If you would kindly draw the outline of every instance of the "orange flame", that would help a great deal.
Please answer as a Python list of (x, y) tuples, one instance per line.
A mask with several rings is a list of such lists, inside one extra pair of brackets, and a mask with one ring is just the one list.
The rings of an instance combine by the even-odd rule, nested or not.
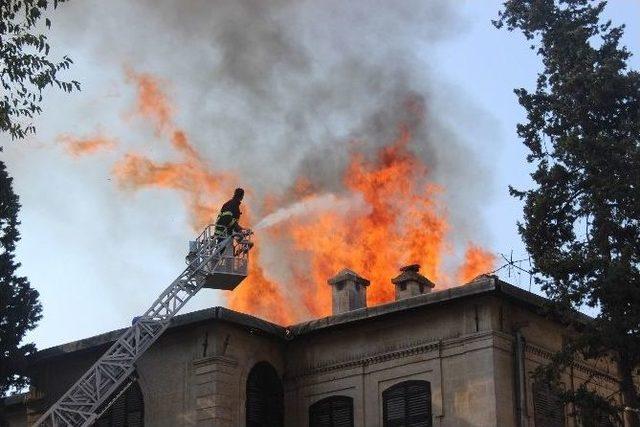
[(130, 69), (126, 69), (127, 80), (135, 83), (137, 91), (137, 100), (135, 114), (152, 122), (158, 134), (162, 133), (170, 138), (171, 143), (181, 157), (179, 162), (156, 162), (143, 155), (130, 152), (114, 165), (113, 172), (122, 188), (134, 190), (144, 187), (153, 187), (177, 190), (183, 193), (190, 211), (192, 227), (198, 231), (212, 220), (222, 199), (221, 194), (230, 189), (229, 184), (235, 179), (226, 172), (211, 171), (204, 161), (189, 141), (187, 134), (175, 126), (172, 119), (174, 109), (164, 92), (160, 88), (161, 81), (153, 76), (145, 73), (137, 73)]
[[(172, 121), (173, 108), (159, 86), (159, 80), (147, 74), (137, 74), (129, 69), (127, 73), (130, 80), (137, 83), (137, 106), (135, 113), (152, 122), (156, 128), (157, 133), (170, 136), (171, 144), (181, 157), (179, 162), (156, 162), (143, 155), (135, 153), (128, 153), (115, 164), (113, 171), (122, 189), (138, 190), (147, 187), (152, 187), (176, 190), (183, 193), (191, 216), (191, 222), (194, 232), (199, 232), (206, 225), (213, 221), (226, 195), (230, 194), (236, 181), (234, 175), (225, 171), (212, 171), (190, 142), (186, 133), (174, 125)], [(286, 312), (277, 309), (286, 306), (285, 300), (276, 284), (267, 279), (261, 266), (255, 261), (250, 264), (249, 277), (235, 290), (230, 302), (234, 307), (280, 323), (289, 323), (294, 319)], [(256, 247), (252, 252), (253, 260), (259, 259), (259, 252)], [(246, 211), (243, 219), (251, 217)]]
[(181, 161), (160, 163), (136, 153), (128, 153), (119, 161), (115, 164), (113, 172), (122, 188), (127, 189), (139, 189), (143, 187), (153, 187), (177, 190), (183, 193), (190, 211), (192, 224), (195, 230), (199, 230), (211, 221), (217, 213), (218, 206), (222, 200), (221, 194), (228, 191), (228, 183), (233, 181), (233, 177), (227, 173), (210, 171), (189, 143), (185, 134), (178, 129), (172, 136), (173, 145), (182, 156)]
[(116, 141), (101, 135), (94, 135), (96, 136), (82, 138), (73, 136), (68, 134), (65, 134), (58, 136), (57, 141), (63, 145), (67, 153), (75, 157), (79, 157), (96, 153), (96, 152), (104, 150), (113, 150), (116, 146)]
[(426, 182), (427, 168), (406, 148), (412, 138), (408, 126), (402, 125), (397, 138), (391, 145), (380, 149), (375, 160), (367, 162), (361, 154), (355, 153), (343, 179), (347, 190), (362, 198), (369, 209), (365, 212), (333, 212), (291, 223), (291, 232), (296, 248), (309, 256), (313, 288), (304, 293), (305, 305), (314, 316), (330, 313), (330, 291), (325, 281), (344, 267), (348, 267), (371, 280), (367, 295), (368, 303), (376, 304), (392, 300), (395, 293), (389, 279), (398, 274), (401, 263), (421, 263), (425, 274), (436, 282), (445, 278), (440, 271), (442, 256), (447, 250), (445, 239), (449, 227), (437, 199), (441, 189), (436, 185)]
[(465, 260), (463, 264), (459, 269), (457, 274), (458, 280), (462, 283), (466, 283), (481, 274), (486, 273), (494, 269), (496, 260), (496, 256), (480, 247), (476, 246), (472, 244), (468, 244), (465, 255)]
[(260, 260), (259, 238), (251, 254), (252, 260), (247, 278), (229, 295), (228, 300), (229, 306), (238, 311), (254, 314), (280, 324), (287, 325), (292, 323), (297, 320), (294, 312), (281, 291), (277, 284), (267, 278), (264, 270), (258, 261)]
[(170, 103), (166, 95), (160, 88), (164, 82), (152, 75), (147, 73), (137, 73), (130, 68), (126, 68), (125, 72), (128, 82), (132, 82), (136, 85), (137, 91), (137, 103), (135, 113), (143, 118), (150, 120), (155, 127), (157, 133), (173, 128), (173, 121), (174, 108)]

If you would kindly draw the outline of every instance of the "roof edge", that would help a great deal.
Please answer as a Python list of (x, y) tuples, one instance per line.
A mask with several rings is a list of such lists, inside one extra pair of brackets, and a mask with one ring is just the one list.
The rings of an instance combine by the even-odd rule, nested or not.
[(453, 287), (379, 305), (354, 310), (336, 315), (321, 318), (293, 325), (289, 327), (291, 333), (295, 336), (326, 328), (399, 312), (423, 306), (435, 304), (482, 294), (492, 293), (497, 290), (496, 278), (492, 277), (484, 280), (480, 280), (461, 286)]
[[(538, 310), (548, 308), (548, 299), (503, 281), (492, 275), (482, 275), (465, 285), (444, 289), (413, 297), (312, 320), (284, 327), (260, 318), (219, 306), (183, 314), (172, 319), (169, 329), (177, 328), (213, 320), (218, 320), (261, 331), (273, 337), (289, 340), (297, 336), (324, 329), (388, 315), (425, 306), (439, 304), (480, 295), (500, 294)], [(116, 341), (128, 328), (122, 328), (95, 336), (63, 344), (38, 351), (30, 359), (31, 363), (50, 358), (109, 345)], [(590, 316), (576, 311), (575, 321), (586, 324), (593, 320)]]
[[(172, 319), (168, 329), (178, 328), (211, 320), (219, 320), (244, 326), (252, 329), (259, 330), (273, 336), (280, 338), (285, 338), (286, 328), (257, 317), (231, 310), (221, 306), (217, 306), (210, 308), (196, 311), (177, 316)], [(30, 363), (34, 363), (45, 359), (93, 349), (97, 347), (110, 345), (118, 339), (129, 327), (118, 329), (101, 334), (86, 338), (43, 349), (37, 352), (29, 359)]]

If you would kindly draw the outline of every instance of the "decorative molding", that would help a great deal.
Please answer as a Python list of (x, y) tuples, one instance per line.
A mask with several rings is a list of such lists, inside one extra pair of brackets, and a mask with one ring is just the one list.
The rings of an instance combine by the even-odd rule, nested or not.
[[(606, 372), (596, 369), (583, 363), (573, 361), (569, 366), (587, 375), (610, 382), (611, 383), (618, 384), (619, 380), (610, 374)], [(551, 360), (554, 353), (551, 351), (529, 343), (525, 344), (525, 352), (542, 358), (546, 360)]]
[(196, 368), (201, 365), (215, 364), (224, 365), (232, 367), (236, 367), (238, 363), (237, 359), (225, 356), (215, 355), (213, 356), (209, 356), (193, 360), (193, 364)]
[(286, 376), (286, 380), (295, 380), (305, 376), (319, 374), (334, 371), (367, 366), (393, 360), (430, 352), (436, 350), (440, 347), (443, 349), (453, 348), (459, 346), (463, 343), (477, 342), (489, 338), (493, 338), (494, 334), (491, 330), (462, 336), (457, 334), (444, 338), (430, 338), (423, 340), (402, 343), (395, 346), (391, 346), (381, 351), (372, 352), (360, 354), (343, 360), (331, 360), (312, 366), (305, 367), (298, 371)]
[(537, 346), (531, 344), (527, 342), (525, 346), (525, 353), (529, 353), (549, 360), (552, 358), (553, 353), (550, 351)]

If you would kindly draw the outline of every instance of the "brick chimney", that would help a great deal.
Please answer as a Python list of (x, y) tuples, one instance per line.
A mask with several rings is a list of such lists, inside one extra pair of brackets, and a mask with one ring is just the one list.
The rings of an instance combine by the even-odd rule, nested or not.
[(367, 307), (366, 298), (366, 288), (371, 282), (351, 270), (345, 268), (327, 282), (332, 286), (332, 315), (339, 314), (353, 310)]
[(413, 264), (400, 268), (400, 274), (391, 280), (396, 289), (395, 299), (398, 300), (409, 298), (431, 292), (431, 289), (436, 285), (418, 272), (420, 267), (418, 264)]

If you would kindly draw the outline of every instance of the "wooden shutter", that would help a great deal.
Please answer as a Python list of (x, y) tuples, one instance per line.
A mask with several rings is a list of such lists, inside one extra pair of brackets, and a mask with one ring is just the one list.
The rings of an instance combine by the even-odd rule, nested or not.
[(407, 381), (393, 386), (383, 392), (383, 421), (385, 427), (432, 427), (432, 419), (431, 396), (430, 383), (426, 381)]
[(353, 427), (354, 423), (353, 416), (353, 399), (346, 396), (331, 396), (314, 403), (309, 410), (309, 423), (310, 427)]
[(246, 414), (247, 426), (262, 426), (262, 422), (266, 417), (266, 398), (264, 395), (263, 388), (255, 378), (250, 378), (247, 384), (247, 395)]
[(602, 415), (600, 416), (599, 416), (594, 425), (598, 427), (615, 427), (614, 423), (606, 416)]
[(579, 414), (580, 422), (581, 422), (580, 426), (603, 427), (616, 427), (613, 421), (610, 420), (609, 416), (603, 413), (599, 410), (595, 408), (591, 408), (590, 410), (588, 409), (582, 413)]
[(280, 379), (274, 368), (266, 362), (261, 362), (256, 364), (249, 374), (247, 381), (245, 409), (246, 415), (246, 427), (281, 427), (283, 424), (283, 387)]
[(99, 427), (144, 427), (144, 406), (143, 397), (138, 383), (134, 382), (111, 406), (95, 423), (94, 426)]
[(533, 386), (534, 413), (535, 427), (565, 427), (564, 407), (561, 400), (548, 384), (544, 383), (534, 383)]
[(125, 395), (126, 399), (126, 427), (143, 427), (144, 423), (144, 406), (142, 394), (137, 382), (132, 385)]

